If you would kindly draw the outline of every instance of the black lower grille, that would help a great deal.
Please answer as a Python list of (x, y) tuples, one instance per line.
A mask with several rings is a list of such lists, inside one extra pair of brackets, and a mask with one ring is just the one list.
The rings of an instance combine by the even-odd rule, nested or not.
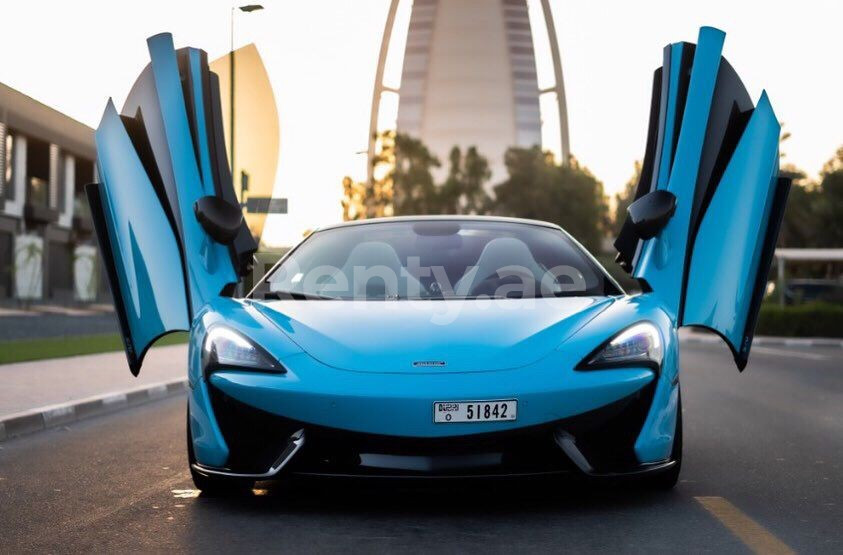
[(211, 385), (209, 388), (212, 407), (220, 429), (229, 449), (229, 458), (225, 467), (232, 472), (247, 473), (265, 473), (277, 459), (293, 433), (303, 427), (292, 420), (277, 416), (236, 400)]
[(576, 437), (576, 444), (597, 472), (622, 472), (638, 466), (633, 447), (651, 405), (655, 382), (636, 393), (616, 402), (574, 417), (536, 426), (507, 431), (442, 438), (417, 438), (369, 434), (313, 425), (274, 415), (235, 400), (214, 387), (210, 386), (212, 406), (230, 452), (227, 466), (231, 471), (256, 473), (266, 471), (275, 461), (292, 434), (299, 429), (305, 429), (305, 445), (286, 468), (284, 472), (363, 476), (367, 475), (436, 476), (477, 474), (490, 475), (532, 474), (573, 471), (575, 467), (554, 441), (554, 433), (561, 428)]
[(442, 438), (413, 438), (368, 434), (317, 427), (307, 427), (305, 448), (293, 464), (290, 470), (323, 474), (383, 475), (409, 475), (532, 474), (572, 470), (569, 460), (554, 443), (552, 428), (543, 426), (524, 430)]
[(596, 471), (600, 473), (621, 472), (637, 467), (639, 463), (634, 451), (634, 444), (643, 427), (651, 406), (656, 384), (655, 380), (639, 391), (618, 401), (597, 409), (560, 422), (559, 426), (576, 438), (576, 445)]

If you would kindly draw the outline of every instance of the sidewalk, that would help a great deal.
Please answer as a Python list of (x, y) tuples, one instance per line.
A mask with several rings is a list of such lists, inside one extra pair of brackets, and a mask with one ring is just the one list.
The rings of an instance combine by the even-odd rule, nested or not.
[(147, 355), (139, 377), (131, 376), (123, 351), (118, 352), (0, 365), (0, 439), (60, 424), (182, 391), (186, 382), (187, 344), (152, 348)]

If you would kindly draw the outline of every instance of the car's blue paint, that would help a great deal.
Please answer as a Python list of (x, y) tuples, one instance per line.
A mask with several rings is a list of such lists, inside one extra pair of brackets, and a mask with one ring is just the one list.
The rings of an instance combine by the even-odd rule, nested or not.
[[(670, 44), (662, 89), (667, 99), (660, 110), (655, 186), (676, 194), (677, 211), (659, 235), (643, 243), (633, 270), (653, 291), (633, 297), (369, 302), (365, 301), (263, 301), (223, 298), (219, 292), (237, 278), (227, 247), (211, 240), (193, 216), (193, 203), (202, 196), (215, 194), (210, 152), (207, 113), (200, 109), (188, 117), (185, 89), (194, 106), (203, 106), (202, 56), (196, 49), (186, 52), (191, 80), (183, 80), (170, 34), (149, 39), (155, 97), (145, 118), (160, 118), (167, 143), (161, 167), (173, 173), (176, 212), (171, 223), (114, 106), (109, 102), (96, 134), (107, 233), (111, 241), (120, 295), (126, 307), (131, 347), (143, 352), (153, 339), (171, 330), (191, 329), (188, 366), (190, 433), (198, 462), (223, 468), (230, 454), (209, 401), (210, 386), (258, 409), (311, 424), (374, 434), (420, 437), (460, 436), (526, 427), (555, 421), (602, 407), (656, 382), (653, 401), (634, 447), (640, 464), (663, 461), (670, 456), (678, 418), (679, 370), (677, 324), (702, 325), (719, 332), (736, 350), (745, 333), (762, 244), (770, 216), (774, 181), (778, 168), (777, 144), (780, 126), (764, 93), (704, 214), (694, 241), (689, 241), (696, 182), (725, 35), (714, 28), (702, 28), (696, 48), (684, 110), (679, 105), (681, 63), (687, 44)], [(665, 346), (661, 368), (639, 367), (587, 370), (576, 369), (590, 353), (623, 329), (644, 320), (657, 325)], [(221, 369), (206, 377), (200, 360), (207, 330), (224, 324), (261, 346), (287, 369), (284, 374)], [(464, 424), (433, 424), (433, 402), (512, 398), (519, 400), (517, 421)], [(413, 361), (444, 360), (445, 367), (415, 368)], [(687, 290), (683, 287), (688, 257)]]
[(203, 343), (207, 331), (206, 322), (214, 320), (207, 315), (207, 309), (201, 316), (196, 318), (190, 336), (188, 352), (188, 379), (190, 391), (188, 398), (189, 405), (190, 425), (189, 429), (194, 450), (198, 459), (211, 466), (224, 466), (228, 458), (229, 451), (212, 411), (208, 391), (208, 384), (202, 375), (201, 362)]
[(660, 380), (657, 385), (650, 411), (634, 446), (636, 457), (641, 464), (657, 463), (668, 459), (671, 453), (676, 432), (679, 412), (679, 383), (671, 383), (666, 380)]
[[(203, 196), (215, 194), (204, 109), (193, 110), (197, 131), (195, 151), (172, 37), (168, 33), (151, 37), (148, 42), (158, 113), (143, 113), (145, 120), (160, 118), (163, 123), (167, 142), (165, 167), (171, 168), (177, 189), (177, 210), (171, 222), (130, 137), (112, 102), (108, 103), (96, 133), (99, 174), (103, 184), (103, 208), (117, 279), (126, 310), (129, 340), (127, 346), (139, 360), (153, 341), (165, 333), (189, 329), (192, 318), (228, 284), (238, 280), (228, 248), (212, 240), (198, 222), (193, 212), (194, 201)], [(204, 107), (199, 50), (190, 49), (188, 53), (194, 106)], [(183, 259), (180, 247), (189, 255)], [(197, 164), (197, 153), (201, 162), (201, 171)], [(182, 267), (187, 269), (187, 280), (184, 276)]]
[[(198, 149), (199, 165), (204, 195), (215, 195), (213, 176), (212, 162), (208, 140), (208, 126), (205, 110), (196, 110), (194, 114), (197, 140), (201, 143)], [(201, 52), (197, 49), (190, 48), (188, 52), (192, 85), (191, 92), (193, 106), (203, 106), (204, 98), (201, 61)]]
[[(698, 43), (695, 51), (688, 92), (675, 154), (666, 188), (677, 197), (676, 211), (665, 227), (655, 238), (645, 241), (634, 273), (635, 277), (645, 279), (655, 293), (661, 300), (663, 307), (673, 318), (678, 319), (682, 292), (686, 250), (688, 241), (689, 225), (700, 159), (707, 126), (709, 111), (720, 62), (725, 33), (710, 27), (704, 27), (700, 30)], [(660, 173), (659, 180), (665, 177)]]
[[(357, 374), (325, 366), (306, 354), (300, 354), (285, 361), (286, 374), (253, 373), (236, 371), (217, 371), (210, 377), (211, 384), (230, 396), (257, 408), (307, 423), (376, 434), (417, 437), (439, 437), (495, 431), (540, 424), (574, 415), (605, 405), (634, 393), (653, 379), (653, 371), (647, 368), (633, 368), (614, 371), (577, 372), (564, 366), (571, 361), (565, 357), (552, 357), (524, 368), (485, 373), (421, 374)], [(485, 399), (518, 399), (518, 421), (442, 425), (433, 423), (433, 402), (438, 401), (459, 401)]]
[(189, 407), (191, 440), (198, 461), (210, 466), (224, 467), (228, 459), (229, 451), (215, 418), (214, 418), (208, 394), (208, 383), (203, 380), (197, 384), (191, 389), (191, 393), (188, 397)]
[(256, 310), (253, 303), (224, 298), (218, 298), (204, 308), (194, 321), (190, 336), (188, 359), (189, 406), (191, 421), (191, 436), (197, 460), (207, 465), (223, 467), (228, 457), (229, 451), (213, 412), (208, 393), (208, 382), (205, 378), (201, 363), (203, 343), (208, 329), (218, 325), (225, 325), (237, 330), (257, 343), (265, 346), (266, 350), (279, 361), (285, 360), (291, 355), (303, 352), (284, 334), (278, 332), (274, 325)]
[[(553, 421), (595, 409), (634, 393), (655, 379), (668, 390), (675, 385), (677, 368), (664, 368), (658, 375), (648, 367), (583, 371), (574, 369), (589, 353), (620, 330), (642, 320), (654, 322), (662, 331), (668, 362), (675, 362), (676, 340), (670, 321), (651, 295), (607, 299), (603, 310), (591, 312), (587, 324), (573, 314), (580, 328), (557, 341), (540, 358), (518, 368), (479, 372), (430, 369), (424, 372), (402, 366), (374, 372), (347, 370), (325, 364), (297, 346), (289, 332), (265, 334), (266, 318), (257, 308), (261, 302), (217, 299), (195, 324), (193, 335), (201, 336), (208, 327), (225, 324), (256, 341), (286, 367), (285, 375), (221, 369), (212, 374), (208, 382), (231, 397), (265, 411), (312, 424), (377, 434), (428, 437), (463, 435), (524, 427)], [(510, 422), (434, 425), (432, 413), (433, 401), (518, 398), (518, 421)], [(209, 464), (222, 458), (226, 448), (209, 407), (198, 356), (191, 354), (191, 410), (202, 411), (202, 443), (195, 442), (198, 461)], [(642, 463), (663, 460), (670, 449), (672, 434), (664, 434), (665, 423), (675, 419), (675, 406), (655, 406), (636, 446)], [(451, 344), (443, 334), (434, 345), (447, 358)], [(507, 309), (488, 306), (488, 318), (499, 321)], [(369, 341), (360, 334), (348, 333), (347, 343)], [(344, 301), (299, 302), (295, 307), (312, 304), (333, 305)], [(560, 324), (551, 321), (545, 330), (533, 330), (538, 336)], [(410, 338), (415, 331), (407, 329), (403, 333)], [(369, 306), (381, 306), (388, 303), (369, 302)], [(462, 301), (467, 305), (477, 301)]]
[(739, 351), (745, 334), (747, 315), (749, 311), (775, 191), (775, 184), (778, 173), (778, 147), (780, 127), (765, 91), (756, 107), (700, 225), (691, 260), (683, 324), (704, 326), (715, 330), (731, 344), (733, 351)]
[[(679, 373), (679, 346), (674, 323), (661, 308), (660, 300), (654, 294), (643, 294), (637, 296), (618, 298), (611, 306), (578, 331), (571, 339), (579, 345), (596, 347), (615, 334), (633, 324), (646, 320), (656, 325), (661, 332), (664, 348), (664, 360), (660, 369), (652, 406), (635, 445), (636, 454), (641, 464), (662, 461), (669, 456), (672, 447), (677, 413), (677, 401)], [(569, 342), (564, 342), (557, 349), (567, 351), (573, 347)], [(606, 370), (610, 373), (615, 370)]]
[(668, 99), (662, 125), (659, 130), (659, 161), (657, 165), (657, 172), (656, 189), (662, 189), (667, 187), (670, 174), (672, 158), (672, 151), (674, 143), (675, 121), (677, 117), (678, 89), (684, 43), (675, 43), (669, 46), (669, 62), (669, 74), (663, 77), (667, 82)]
[(103, 210), (116, 268), (120, 295), (124, 303), (131, 344), (127, 347), (136, 351), (131, 355), (141, 358), (149, 345), (160, 335), (176, 329), (187, 330), (189, 325), (184, 283), (180, 273), (172, 270), (181, 266), (179, 248), (171, 227), (155, 195), (144, 168), (135, 151), (113, 103), (109, 101), (95, 136), (98, 149), (98, 171), (103, 184)]
[[(194, 203), (203, 196), (215, 194), (211, 179), (203, 180), (197, 163), (194, 147), (173, 40), (169, 33), (152, 36), (148, 41), (153, 74), (166, 136), (175, 181), (178, 185), (178, 213), (182, 226), (182, 240), (186, 257), (187, 275), (193, 316), (209, 301), (219, 295), (224, 286), (238, 280), (227, 246), (213, 241), (199, 223), (194, 214)], [(198, 151), (208, 153), (207, 135), (196, 136)], [(201, 74), (191, 75), (197, 87), (201, 87)], [(204, 111), (195, 109), (194, 115), (198, 117)]]
[(678, 411), (679, 379), (679, 347), (676, 334), (671, 330), (669, 320), (665, 315), (666, 323), (662, 321), (662, 326), (667, 325), (669, 332), (664, 334), (665, 347), (660, 379), (657, 384), (650, 410), (635, 445), (635, 452), (638, 459), (642, 464), (666, 460), (670, 455), (676, 430)]
[(255, 307), (274, 323), (298, 345), (316, 359), (329, 366), (361, 372), (430, 372), (430, 368), (415, 368), (413, 362), (443, 360), (447, 365), (432, 370), (441, 373), (500, 370), (526, 366), (543, 357), (611, 303), (611, 298), (572, 297), (562, 298), (479, 300), (468, 302), (462, 300), (382, 302), (354, 301), (305, 303), (293, 300), (255, 303)]

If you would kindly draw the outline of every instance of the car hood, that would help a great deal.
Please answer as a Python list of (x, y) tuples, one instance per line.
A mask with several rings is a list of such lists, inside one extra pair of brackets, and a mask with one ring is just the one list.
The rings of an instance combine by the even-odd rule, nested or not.
[(411, 373), (489, 371), (521, 367), (536, 361), (545, 356), (612, 303), (612, 299), (605, 297), (571, 297), (561, 298), (486, 300), (371, 301), (288, 300), (254, 302), (256, 307), (306, 352), (324, 364), (351, 371)]

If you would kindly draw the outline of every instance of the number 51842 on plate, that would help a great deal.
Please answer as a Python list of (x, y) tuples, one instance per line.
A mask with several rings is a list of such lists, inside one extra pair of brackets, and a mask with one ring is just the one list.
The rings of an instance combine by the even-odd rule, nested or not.
[(433, 406), (435, 423), (456, 423), (498, 421), (514, 421), (517, 417), (517, 400), (489, 400), (483, 401), (435, 402)]

